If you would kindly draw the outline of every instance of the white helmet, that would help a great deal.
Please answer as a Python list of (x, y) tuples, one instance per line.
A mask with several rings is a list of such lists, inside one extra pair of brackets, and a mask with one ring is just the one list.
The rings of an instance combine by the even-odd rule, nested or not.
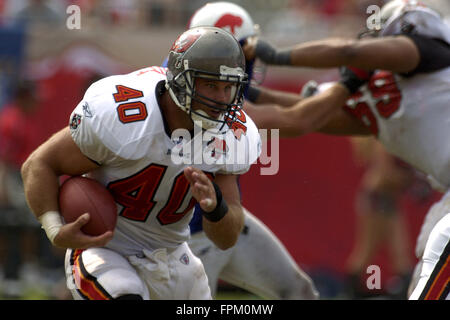
[(450, 27), (444, 23), (439, 12), (430, 8), (430, 7), (417, 0), (392, 0), (383, 6), (380, 12), (380, 18), (381, 26), (380, 35), (383, 36), (393, 35), (403, 33), (413, 33), (442, 40), (450, 43)]
[(246, 10), (236, 4), (228, 2), (211, 2), (198, 9), (191, 18), (188, 25), (188, 28), (203, 26), (212, 26), (224, 29), (233, 34), (236, 39), (241, 42), (251, 36), (258, 35), (259, 30), (259, 26), (254, 24), (252, 19)]
[(386, 26), (387, 22), (393, 18), (398, 17), (408, 11), (414, 10), (420, 7), (425, 7), (420, 1), (414, 0), (393, 0), (388, 2), (381, 8), (380, 12), (380, 16), (381, 24), (382, 28)]

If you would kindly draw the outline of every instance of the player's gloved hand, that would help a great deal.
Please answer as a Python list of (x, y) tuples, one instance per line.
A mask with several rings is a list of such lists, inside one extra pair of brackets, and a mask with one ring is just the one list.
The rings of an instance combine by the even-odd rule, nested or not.
[(307, 98), (312, 96), (316, 94), (318, 89), (318, 83), (314, 80), (309, 80), (308, 82), (304, 84), (300, 93), (300, 94), (303, 98)]
[[(277, 65), (290, 65), (291, 63), (290, 59), (291, 49), (277, 49), (264, 40), (259, 39), (254, 43), (249, 45), (254, 46), (253, 54), (264, 62), (268, 64)], [(251, 49), (246, 49), (247, 51), (251, 51)]]
[(253, 103), (257, 103), (258, 99), (259, 95), (260, 97), (261, 90), (256, 87), (249, 86), (247, 90), (247, 95), (246, 100), (247, 100)]
[(348, 89), (351, 94), (355, 93), (360, 87), (368, 81), (373, 73), (372, 71), (368, 71), (353, 67), (340, 67), (339, 71), (340, 71), (341, 78), (340, 83)]

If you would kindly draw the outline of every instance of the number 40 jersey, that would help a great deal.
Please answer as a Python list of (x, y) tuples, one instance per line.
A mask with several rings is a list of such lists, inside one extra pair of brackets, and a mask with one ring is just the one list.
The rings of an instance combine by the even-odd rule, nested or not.
[(108, 77), (96, 82), (89, 87), (83, 99), (74, 110), (70, 119), (70, 128), (73, 139), (84, 155), (99, 164), (100, 168), (88, 174), (108, 188), (113, 195), (118, 207), (118, 220), (113, 239), (106, 246), (125, 255), (138, 254), (144, 249), (151, 250), (159, 248), (175, 248), (190, 237), (189, 226), (195, 201), (190, 191), (190, 186), (182, 171), (190, 164), (204, 171), (211, 180), (217, 174), (241, 174), (249, 170), (250, 166), (259, 157), (261, 145), (259, 133), (253, 121), (241, 110), (237, 117), (237, 122), (216, 134), (207, 135), (201, 129), (194, 139), (190, 135), (174, 134), (170, 137), (165, 127), (165, 121), (158, 102), (158, 93), (163, 89), (166, 78), (166, 68), (150, 67), (127, 74)]

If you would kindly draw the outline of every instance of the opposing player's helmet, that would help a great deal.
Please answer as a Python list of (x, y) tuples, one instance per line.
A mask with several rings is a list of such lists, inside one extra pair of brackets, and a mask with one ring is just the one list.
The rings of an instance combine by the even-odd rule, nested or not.
[[(233, 34), (234, 36), (242, 46), (249, 37), (259, 36), (259, 25), (254, 23), (249, 13), (242, 7), (234, 3), (223, 1), (211, 2), (204, 5), (195, 12), (188, 23), (188, 28), (203, 26), (212, 26), (224, 29)], [(266, 66), (260, 60), (256, 61), (255, 59), (245, 62), (247, 63), (246, 70), (249, 80), (258, 85), (264, 81), (266, 70)], [(245, 89), (245, 95), (248, 88), (249, 83)]]
[(392, 19), (396, 18), (409, 11), (415, 10), (420, 7), (425, 7), (420, 1), (414, 0), (392, 0), (387, 3), (381, 8), (380, 13), (380, 17), (381, 29), (385, 29), (388, 24)]
[(391, 0), (384, 5), (383, 5), (380, 11), (380, 20), (381, 26), (384, 26), (389, 19), (394, 16), (398, 16), (401, 12), (403, 10), (408, 6), (415, 6), (417, 2), (418, 1)]
[(188, 25), (189, 28), (203, 26), (212, 26), (224, 29), (228, 31), (242, 44), (243, 41), (249, 37), (258, 35), (259, 31), (259, 26), (253, 23), (252, 19), (246, 10), (236, 4), (228, 2), (212, 2), (205, 5), (197, 10), (191, 18)]
[(436, 7), (437, 6), (431, 7), (429, 4), (425, 5), (419, 1), (413, 0), (395, 0), (386, 4), (380, 11), (382, 24), (380, 34), (382, 36), (386, 36), (400, 34), (415, 34), (436, 39), (439, 39), (450, 44), (450, 28), (444, 21), (440, 12), (440, 8)]
[[(166, 86), (174, 103), (191, 116), (193, 121), (201, 121), (203, 129), (209, 129), (217, 127), (221, 124), (220, 129), (226, 124), (231, 125), (235, 120), (237, 111), (242, 108), (243, 98), (243, 88), (246, 82), (245, 63), (245, 58), (240, 45), (231, 34), (219, 28), (211, 27), (197, 27), (185, 31), (174, 43), (169, 53)], [(197, 78), (210, 79), (232, 83), (232, 94), (229, 102), (216, 101), (199, 94), (196, 90), (195, 83)], [(210, 118), (205, 111), (192, 109), (192, 101), (196, 101), (206, 106), (223, 112), (219, 119)]]

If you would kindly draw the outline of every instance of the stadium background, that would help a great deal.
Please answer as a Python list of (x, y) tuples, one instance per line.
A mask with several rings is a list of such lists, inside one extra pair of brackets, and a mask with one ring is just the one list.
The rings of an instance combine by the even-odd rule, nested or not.
[[(39, 126), (37, 134), (42, 141), (67, 124), (69, 115), (92, 79), (118, 73), (123, 73), (152, 65), (160, 65), (177, 35), (183, 31), (191, 14), (207, 1), (158, 0), (134, 1), (46, 1), (59, 18), (54, 20), (36, 16), (26, 25), (18, 23), (17, 14), (30, 2), (25, 0), (13, 1), (2, 0), (0, 4), (0, 68), (0, 84), (4, 90), (18, 74), (36, 81), (41, 105), (35, 119)], [(300, 266), (313, 277), (323, 297), (338, 297), (343, 284), (345, 261), (351, 250), (355, 232), (354, 198), (363, 169), (354, 162), (348, 138), (312, 134), (301, 138), (281, 140), (279, 148), (279, 172), (274, 176), (260, 176), (260, 169), (266, 165), (256, 164), (241, 180), (244, 205), (270, 227), (288, 249)], [(291, 45), (303, 41), (331, 36), (353, 36), (365, 26), (366, 8), (371, 4), (383, 5), (383, 1), (343, 1), (334, 0), (310, 1), (306, 0), (254, 1), (234, 1), (247, 9), (260, 26), (262, 37), (279, 46)], [(318, 71), (302, 68), (267, 67), (263, 86), (299, 93), (302, 85), (311, 78), (319, 82), (337, 79), (336, 70)], [(420, 202), (406, 195), (402, 201), (411, 243), (412, 260), (415, 240), (428, 207), (439, 195), (434, 193), (430, 199)], [(81, 7), (81, 29), (70, 30), (65, 26), (68, 15), (65, 10), (72, 3)], [(383, 287), (389, 281), (391, 273), (385, 249), (373, 262), (381, 267)], [(448, 10), (448, 1), (432, 1), (442, 5), (441, 9)], [(1, 102), (6, 101), (8, 91), (2, 91)]]

